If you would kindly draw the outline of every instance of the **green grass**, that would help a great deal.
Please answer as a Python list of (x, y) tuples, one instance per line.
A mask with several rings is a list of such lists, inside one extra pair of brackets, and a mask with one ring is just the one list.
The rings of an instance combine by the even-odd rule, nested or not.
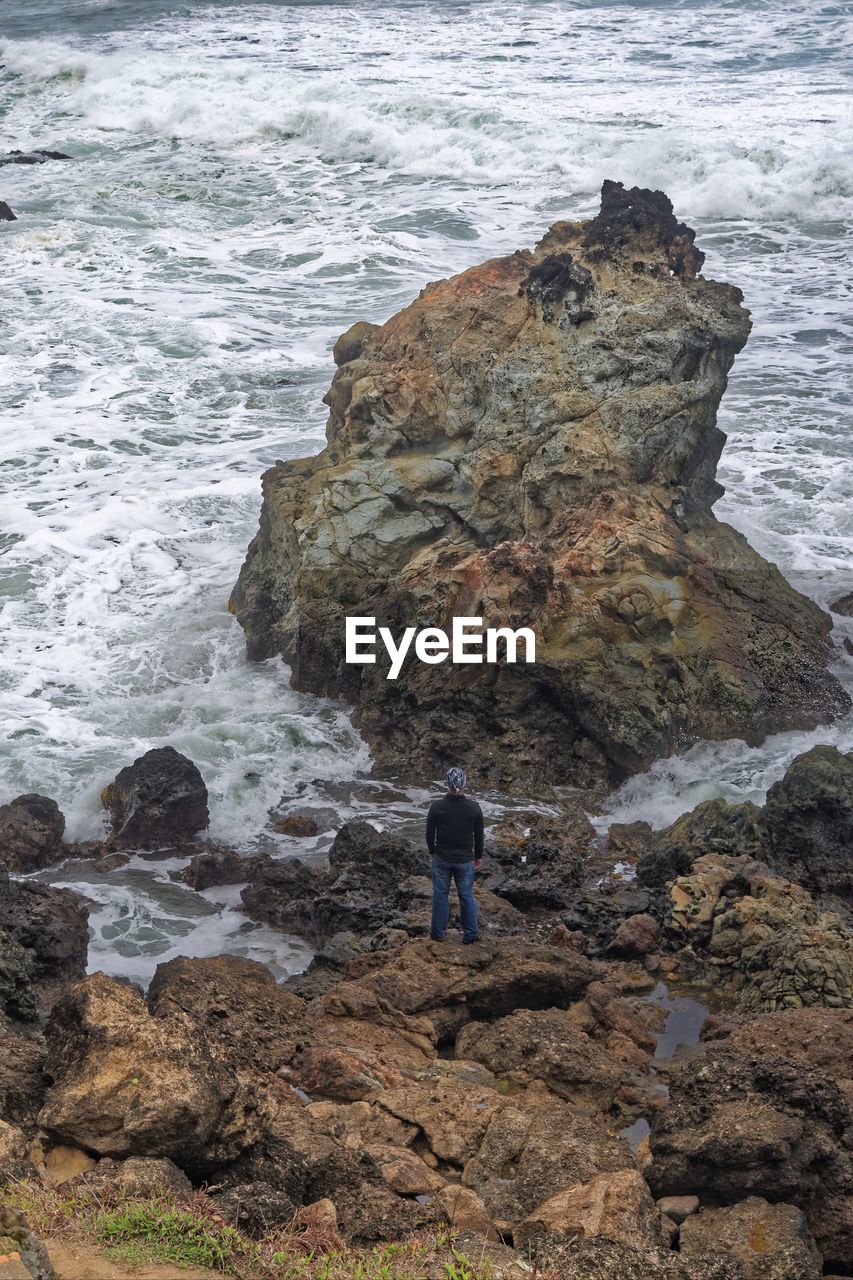
[(48, 1187), (36, 1182), (20, 1182), (8, 1185), (0, 1194), (0, 1200), (26, 1213), (32, 1229), (43, 1238), (57, 1236), (87, 1245), (132, 1271), (152, 1262), (208, 1269), (238, 1280), (438, 1280), (493, 1280), (489, 1262), (470, 1260), (455, 1247), (453, 1233), (441, 1230), (371, 1249), (348, 1247), (336, 1234), (298, 1225), (255, 1241), (221, 1222), (214, 1205), (200, 1192), (179, 1203), (167, 1195), (145, 1199), (129, 1197), (120, 1191), (74, 1187)]

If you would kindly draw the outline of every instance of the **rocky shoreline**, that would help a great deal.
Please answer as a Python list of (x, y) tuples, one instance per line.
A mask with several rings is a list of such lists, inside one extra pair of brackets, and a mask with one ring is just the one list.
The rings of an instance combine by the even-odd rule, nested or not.
[[(665, 829), (613, 825), (605, 851), (579, 806), (559, 815), (512, 814), (491, 829), (478, 889), (484, 937), (475, 947), (429, 941), (427, 856), (417, 845), (356, 820), (340, 827), (325, 865), (242, 855), (198, 843), (208, 799), (196, 767), (173, 751), (153, 751), (122, 772), (102, 794), (115, 831), (99, 852), (108, 868), (132, 828), (143, 847), (183, 849), (188, 882), (236, 881), (248, 915), (311, 941), (318, 951), (306, 972), (278, 985), (263, 965), (235, 956), (173, 960), (159, 967), (147, 992), (101, 973), (86, 975), (86, 909), (74, 893), (8, 877), (0, 888), (3, 1030), (0, 1048), (1, 1169), (6, 1184), (66, 1179), (70, 1188), (125, 1184), (137, 1195), (202, 1191), (216, 1213), (249, 1233), (285, 1230), (295, 1215), (322, 1204), (340, 1237), (360, 1247), (448, 1225), (488, 1250), (494, 1277), (550, 1276), (741, 1280), (808, 1280), (845, 1271), (853, 1251), (853, 1154), (851, 1150), (853, 971), (849, 853), (853, 843), (853, 757), (823, 746), (798, 757), (761, 807), (707, 801)], [(95, 851), (62, 842), (63, 816), (45, 797), (24, 797), (0, 809), (0, 846), (19, 872)], [(694, 1022), (681, 1037), (676, 1012), (685, 992)], [(614, 862), (631, 872), (601, 876)]]
[[(25, 794), (0, 807), (0, 1228), (28, 1245), (40, 1280), (53, 1280), (19, 1213), (21, 1188), (63, 1187), (70, 1196), (186, 1204), (263, 1246), (307, 1230), (333, 1250), (414, 1241), (451, 1229), (467, 1271), (439, 1260), (421, 1280), (816, 1280), (853, 1275), (853, 754), (819, 745), (795, 758), (761, 805), (707, 800), (666, 827), (613, 823), (604, 836), (589, 821), (607, 787), (700, 736), (760, 739), (774, 728), (816, 726), (850, 704), (828, 667), (830, 620), (712, 513), (722, 437), (714, 422), (728, 371), (750, 328), (739, 290), (701, 277), (702, 255), (662, 194), (606, 184), (596, 219), (555, 225), (538, 245), (432, 286), (385, 326), (355, 325), (337, 344), (327, 448), (316, 458), (278, 465), (265, 475), (262, 520), (232, 600), (252, 657), (284, 656), (298, 688), (349, 698), (382, 770), (438, 772), (465, 741), (479, 792), (502, 783), (528, 798), (547, 792), (550, 806), (506, 812), (491, 826), (476, 886), (483, 936), (474, 945), (429, 940), (429, 860), (424, 846), (360, 820), (339, 821), (325, 858), (255, 855), (207, 841), (208, 792), (199, 767), (169, 746), (146, 752), (102, 789), (108, 837), (71, 844), (55, 799)], [(306, 970), (279, 983), (265, 966), (234, 954), (162, 962), (147, 989), (87, 968), (88, 904), (76, 893), (41, 882), (62, 862), (87, 858), (106, 877), (139, 852), (181, 859), (173, 875), (192, 890), (234, 885), (246, 917), (316, 949)], [(457, 672), (423, 664), (395, 685), (376, 667), (347, 668), (339, 645), (345, 615), (371, 613), (388, 625), (442, 625), (455, 613), (536, 629), (541, 663)], [(318, 834), (308, 815), (294, 810), (278, 822), (294, 844)], [(270, 1253), (257, 1277), (289, 1275)]]

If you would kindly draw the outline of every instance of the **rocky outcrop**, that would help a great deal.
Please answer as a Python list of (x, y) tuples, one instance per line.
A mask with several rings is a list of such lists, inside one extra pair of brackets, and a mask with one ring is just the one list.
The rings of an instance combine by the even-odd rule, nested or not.
[(196, 765), (171, 746), (151, 750), (120, 771), (116, 777), (101, 793), (102, 805), (108, 810), (112, 833), (110, 846), (122, 848), (157, 848), (190, 840), (209, 823), (207, 788)]
[(17, 220), (17, 217), (7, 203), (1, 200), (0, 201), (0, 221), (9, 221), (9, 222)]
[(100, 1155), (120, 1157), (135, 1155), (173, 1158), (183, 1168), (198, 1172), (235, 1158), (258, 1137), (252, 1100), (242, 1091), (235, 1069), (215, 1060), (202, 1036), (190, 1033), (177, 1019), (152, 1018), (138, 989), (96, 972), (79, 983), (56, 1005), (46, 1028), (48, 1052), (44, 1070), (52, 1082), (39, 1117), (40, 1126), (52, 1137)]
[(830, 893), (853, 907), (853, 752), (844, 754), (831, 746), (818, 746), (796, 758), (789, 767), (783, 779), (769, 789), (764, 812), (769, 850), (768, 860), (784, 874), (802, 883), (813, 893)]
[(543, 1239), (552, 1238), (573, 1240), (579, 1237), (607, 1237), (638, 1249), (655, 1249), (663, 1244), (659, 1213), (656, 1209), (647, 1185), (641, 1174), (636, 1169), (624, 1169), (613, 1172), (601, 1174), (587, 1183), (575, 1184), (544, 1201), (521, 1223), (515, 1237), (521, 1244), (542, 1246)]
[(76, 893), (41, 884), (11, 881), (4, 868), (0, 867), (0, 1001), (11, 1016), (27, 1020), (49, 1009), (60, 992), (70, 983), (84, 975), (88, 951), (88, 910)]
[(681, 1067), (670, 1082), (671, 1103), (653, 1120), (651, 1138), (652, 1161), (644, 1171), (655, 1196), (695, 1193), (707, 1204), (732, 1204), (752, 1196), (801, 1207), (825, 1261), (840, 1263), (853, 1256), (853, 1148), (851, 1144), (851, 1114), (845, 1095), (833, 1079), (817, 1070), (780, 1056), (742, 1054), (731, 1048), (719, 1047)]
[(751, 859), (708, 854), (697, 859), (690, 874), (676, 878), (669, 887), (667, 933), (676, 946), (688, 944), (692, 951), (707, 956), (712, 969), (733, 979), (745, 1008), (773, 1010), (812, 1005), (840, 1008), (853, 1006), (853, 934), (837, 913), (822, 910), (803, 888), (788, 881)]
[(38, 870), (63, 856), (63, 836), (65, 828), (65, 819), (54, 800), (37, 794), (26, 794), (18, 797), (0, 808), (0, 859), (12, 873), (27, 873)]
[(760, 1197), (751, 1197), (730, 1207), (705, 1209), (687, 1219), (679, 1232), (679, 1250), (685, 1256), (736, 1258), (741, 1265), (745, 1280), (822, 1280), (822, 1262), (803, 1213), (793, 1205), (769, 1203)]
[[(416, 301), (382, 326), (358, 323), (337, 342), (326, 448), (315, 458), (277, 463), (265, 476), (262, 521), (231, 599), (253, 659), (283, 655), (296, 688), (348, 698), (379, 763), (389, 770), (415, 766), (431, 775), (457, 758), (460, 741), (479, 782), (614, 782), (698, 737), (761, 739), (768, 731), (819, 724), (845, 709), (850, 700), (826, 669), (831, 618), (799, 594), (733, 530), (711, 515), (720, 487), (713, 476), (724, 439), (714, 422), (728, 372), (750, 329), (739, 290), (699, 276), (703, 258), (663, 194), (607, 182), (594, 220), (555, 223), (533, 252), (522, 250), (427, 287)], [(452, 617), (480, 617), (488, 627), (530, 627), (536, 635), (536, 663), (428, 664), (410, 656), (393, 682), (381, 653), (373, 666), (344, 662), (344, 620), (352, 616), (374, 617), (398, 638), (405, 626), (450, 628)]]

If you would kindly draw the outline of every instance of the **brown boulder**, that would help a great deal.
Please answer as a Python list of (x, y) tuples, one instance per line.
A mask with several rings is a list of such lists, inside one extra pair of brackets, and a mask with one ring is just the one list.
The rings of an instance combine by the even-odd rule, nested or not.
[(704, 1208), (683, 1223), (679, 1235), (680, 1252), (687, 1256), (736, 1258), (741, 1265), (746, 1280), (819, 1280), (823, 1274), (822, 1262), (803, 1213), (793, 1205), (781, 1203), (772, 1204), (758, 1197), (752, 1197), (733, 1205), (719, 1208)]
[(553, 1097), (539, 1086), (528, 1090), (518, 1099), (510, 1098), (493, 1111), (478, 1151), (465, 1164), (462, 1183), (479, 1194), (495, 1224), (514, 1224), (528, 1216), (543, 1200), (574, 1184), (590, 1182), (597, 1174), (633, 1167), (633, 1160), (627, 1142), (611, 1133), (602, 1121)]
[(568, 1101), (602, 1111), (609, 1110), (625, 1074), (623, 1068), (579, 1027), (570, 1014), (560, 1009), (539, 1011), (521, 1010), (493, 1023), (471, 1023), (462, 1029), (456, 1041), (456, 1057), (477, 1060), (497, 1075), (523, 1085), (535, 1079), (543, 1081), (551, 1092)]
[[(381, 768), (425, 770), (454, 763), (462, 740), (481, 785), (611, 784), (695, 738), (747, 736), (752, 743), (775, 730), (816, 724), (846, 710), (850, 700), (827, 668), (831, 618), (796, 591), (711, 510), (721, 490), (713, 477), (724, 439), (714, 420), (729, 370), (751, 327), (738, 290), (696, 275), (702, 256), (664, 193), (605, 182), (600, 213), (591, 221), (555, 223), (536, 248), (497, 258), (430, 286), (387, 324), (344, 336), (330, 392), (326, 449), (314, 457), (278, 462), (264, 477), (263, 517), (230, 600), (253, 660), (280, 654), (291, 667), (293, 687), (348, 700)], [(536, 662), (427, 665), (410, 655), (398, 680), (390, 680), (383, 650), (372, 665), (345, 662), (345, 617), (374, 617), (397, 637), (403, 625), (447, 628), (452, 617), (480, 616), (489, 627), (529, 627), (537, 637)]]
[(660, 941), (660, 928), (656, 920), (647, 913), (640, 913), (626, 917), (619, 925), (609, 948), (612, 954), (629, 958), (641, 958), (657, 951)]
[(152, 1017), (136, 988), (96, 972), (77, 984), (55, 1007), (46, 1028), (48, 1051), (45, 1070), (51, 1081), (39, 1118), (40, 1125), (54, 1138), (98, 1155), (170, 1157), (184, 1169), (202, 1172), (212, 1163), (226, 1163), (257, 1138), (252, 1115), (240, 1093), (235, 1073), (214, 1059), (202, 1039), (176, 1020)]
[(239, 956), (227, 954), (209, 958), (180, 957), (158, 966), (149, 988), (147, 1001), (154, 1018), (167, 1020), (168, 1025), (182, 1024), (188, 1037), (203, 1040), (214, 1057), (228, 1068), (240, 1070), (250, 1074), (276, 1071), (291, 1061), (306, 1034), (306, 1011), (304, 1002), (277, 983), (266, 965)]
[(589, 1182), (570, 1186), (542, 1202), (521, 1223), (514, 1234), (514, 1243), (529, 1246), (537, 1243), (541, 1249), (543, 1237), (569, 1238), (605, 1236), (638, 1249), (656, 1248), (663, 1243), (659, 1215), (643, 1176), (634, 1168), (599, 1174)]

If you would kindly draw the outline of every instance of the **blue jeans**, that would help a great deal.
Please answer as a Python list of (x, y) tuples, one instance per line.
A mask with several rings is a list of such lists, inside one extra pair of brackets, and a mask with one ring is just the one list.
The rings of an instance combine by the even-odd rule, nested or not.
[(465, 941), (475, 939), (479, 932), (477, 908), (473, 893), (474, 875), (473, 862), (459, 864), (447, 862), (435, 853), (432, 860), (432, 903), (431, 934), (438, 938), (442, 938), (448, 926), (449, 912), (449, 896), (451, 881), (455, 881), (460, 907), (461, 924)]

